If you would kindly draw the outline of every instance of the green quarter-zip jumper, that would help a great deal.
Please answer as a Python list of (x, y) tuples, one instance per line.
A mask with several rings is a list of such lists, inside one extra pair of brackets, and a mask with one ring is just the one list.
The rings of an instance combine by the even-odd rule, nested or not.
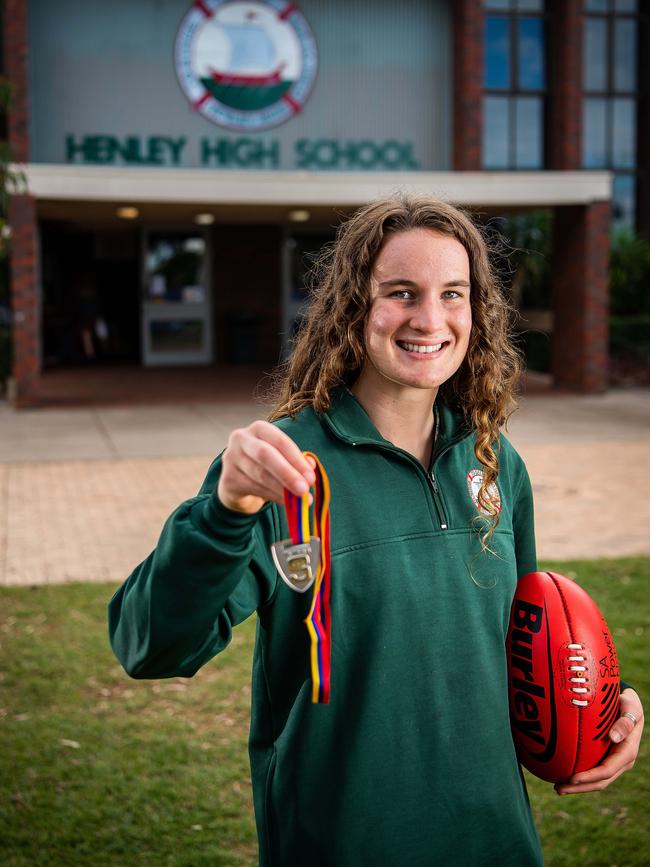
[(505, 640), (516, 578), (536, 568), (531, 489), (524, 463), (504, 437), (500, 442), (498, 489), (501, 521), (485, 552), (479, 541), (486, 524), (475, 503), (481, 468), (474, 454), (474, 435), (445, 403), (436, 403), (439, 430), (429, 471), (410, 454), (384, 440), (356, 399), (343, 388), (335, 393), (330, 411), (319, 416), (310, 408), (277, 423), (301, 448), (319, 455), (331, 484), (331, 703), (312, 705), (307, 617), (312, 594), (294, 592), (278, 575), (269, 552), (272, 542), (289, 537), (284, 510), (272, 503), (250, 517), (225, 508), (215, 495), (222, 459), (214, 461), (199, 494), (182, 504), (167, 520), (156, 549), (130, 576), (109, 604), (112, 647), (128, 673), (137, 678), (189, 676), (228, 645), (232, 629), (256, 610), (258, 617), (253, 673), (250, 756), (261, 867), (404, 867), (525, 866), (542, 864), (542, 857), (510, 731)]

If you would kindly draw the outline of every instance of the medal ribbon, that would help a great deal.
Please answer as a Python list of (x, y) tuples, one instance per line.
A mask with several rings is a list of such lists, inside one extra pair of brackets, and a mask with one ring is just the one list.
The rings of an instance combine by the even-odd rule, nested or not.
[(316, 480), (314, 488), (312, 527), (310, 525), (309, 494), (298, 497), (286, 489), (284, 495), (288, 526), (292, 542), (296, 544), (308, 542), (313, 535), (320, 539), (320, 560), (315, 578), (311, 607), (305, 621), (311, 641), (310, 657), (312, 680), (312, 702), (328, 704), (330, 696), (331, 658), (331, 619), (330, 596), (331, 587), (330, 520), (329, 516), (330, 492), (329, 480), (322, 464), (314, 453), (305, 450), (304, 456), (314, 459)]

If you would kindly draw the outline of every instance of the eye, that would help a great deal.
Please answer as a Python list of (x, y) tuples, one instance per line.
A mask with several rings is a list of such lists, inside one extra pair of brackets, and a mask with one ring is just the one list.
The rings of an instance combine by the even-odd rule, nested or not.
[(409, 299), (413, 297), (411, 290), (405, 289), (398, 289), (392, 292), (391, 292), (389, 297), (394, 297), (404, 299)]
[(455, 299), (465, 297), (462, 291), (451, 289), (443, 291), (442, 296), (444, 298)]

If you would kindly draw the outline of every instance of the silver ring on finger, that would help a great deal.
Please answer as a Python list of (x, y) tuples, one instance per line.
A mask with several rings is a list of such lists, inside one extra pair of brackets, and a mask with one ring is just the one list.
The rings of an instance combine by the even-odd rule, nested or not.
[(632, 721), (633, 725), (637, 725), (638, 719), (632, 712), (628, 711), (627, 711), (622, 714), (623, 717), (626, 717)]

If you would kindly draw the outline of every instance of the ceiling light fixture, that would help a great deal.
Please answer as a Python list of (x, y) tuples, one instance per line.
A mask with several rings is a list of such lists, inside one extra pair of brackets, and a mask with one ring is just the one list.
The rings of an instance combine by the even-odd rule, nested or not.
[(290, 221), (295, 222), (305, 222), (309, 220), (311, 215), (309, 211), (305, 209), (296, 209), (289, 212), (288, 217)]
[(215, 216), (211, 213), (204, 212), (206, 213), (197, 213), (194, 218), (194, 222), (199, 225), (212, 225), (215, 221)]
[(129, 220), (137, 219), (140, 213), (138, 208), (133, 206), (125, 206), (117, 208), (116, 213), (119, 218)]

